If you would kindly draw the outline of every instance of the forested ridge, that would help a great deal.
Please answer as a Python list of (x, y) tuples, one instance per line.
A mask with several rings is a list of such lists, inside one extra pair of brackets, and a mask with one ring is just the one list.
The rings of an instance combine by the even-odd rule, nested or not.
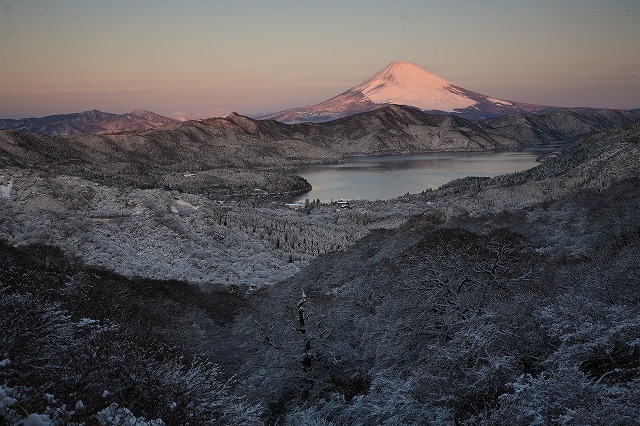
[[(254, 360), (244, 366), (250, 389), (273, 397), (272, 413), (276, 418), (284, 412), (292, 425), (325, 421), (340, 424), (555, 424), (631, 424), (637, 419), (640, 364), (638, 290), (640, 228), (636, 179), (616, 185), (605, 194), (592, 192), (564, 197), (556, 202), (523, 212), (504, 213), (491, 217), (442, 220), (438, 215), (412, 219), (397, 232), (383, 231), (370, 234), (345, 253), (320, 258), (301, 273), (256, 301), (252, 315), (268, 345), (259, 346), (257, 334), (254, 348), (265, 368), (254, 368)], [(300, 333), (295, 313), (302, 288), (305, 292), (305, 333)], [(286, 371), (285, 386), (276, 386), (269, 371)], [(274, 313), (272, 307), (284, 300), (288, 302)], [(547, 246), (550, 237), (556, 239), (556, 246)]]

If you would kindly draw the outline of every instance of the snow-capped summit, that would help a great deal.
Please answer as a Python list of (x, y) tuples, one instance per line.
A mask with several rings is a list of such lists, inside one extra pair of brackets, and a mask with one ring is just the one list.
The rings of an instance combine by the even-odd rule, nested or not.
[(463, 94), (451, 83), (420, 67), (409, 62), (393, 62), (359, 85), (352, 88), (349, 92), (359, 92), (367, 99), (376, 104), (396, 104), (413, 106), (425, 110), (439, 110), (447, 112), (452, 112), (456, 109), (466, 108), (476, 104), (476, 102)]
[(390, 104), (406, 105), (416, 107), (424, 111), (443, 113), (456, 113), (467, 118), (483, 118), (520, 112), (537, 112), (545, 110), (549, 107), (520, 103), (493, 98), (460, 87), (410, 62), (393, 62), (363, 82), (331, 99), (318, 104), (287, 110), (261, 117), (267, 119), (272, 119), (284, 122), (326, 121), (358, 113), (374, 110)]

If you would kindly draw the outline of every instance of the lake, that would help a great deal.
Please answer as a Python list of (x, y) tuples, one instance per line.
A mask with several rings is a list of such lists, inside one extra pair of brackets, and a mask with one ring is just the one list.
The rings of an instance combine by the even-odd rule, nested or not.
[(319, 199), (324, 202), (335, 201), (339, 199), (353, 199), (386, 200), (410, 193), (419, 193), (426, 189), (435, 189), (450, 181), (469, 176), (491, 177), (503, 174), (529, 169), (539, 164), (536, 159), (542, 154), (558, 149), (559, 145), (530, 148), (516, 151), (480, 152), (443, 152), (413, 155), (351, 156), (346, 163), (334, 164), (310, 165), (299, 168), (295, 173), (305, 178), (313, 186), (312, 190), (299, 196), (296, 201), (313, 200)]

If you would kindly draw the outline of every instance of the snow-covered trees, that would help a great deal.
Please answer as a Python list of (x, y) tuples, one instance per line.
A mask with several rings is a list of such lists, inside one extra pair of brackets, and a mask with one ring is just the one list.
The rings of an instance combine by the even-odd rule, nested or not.
[[(0, 316), (0, 417), (9, 425), (17, 424), (27, 418), (33, 424), (53, 425), (98, 423), (107, 425), (140, 424), (158, 425), (165, 424), (257, 424), (261, 407), (249, 403), (234, 394), (233, 382), (223, 374), (219, 366), (203, 355), (197, 355), (195, 344), (189, 352), (177, 341), (171, 343), (162, 341), (163, 324), (158, 316), (161, 307), (147, 305), (150, 301), (140, 294), (145, 284), (132, 285), (125, 279), (99, 271), (87, 271), (80, 265), (68, 263), (59, 252), (51, 252), (42, 247), (28, 247), (18, 251), (3, 244), (0, 266), (0, 308), (4, 314)], [(199, 291), (183, 288), (184, 293), (194, 297)], [(158, 304), (167, 305), (161, 294), (155, 294)], [(41, 261), (44, 254), (52, 257), (46, 262)], [(138, 311), (143, 306), (146, 313)]]
[[(620, 182), (606, 191), (565, 195), (559, 200), (520, 211), (479, 217), (459, 216), (444, 222), (441, 216), (427, 215), (414, 218), (396, 231), (376, 230), (343, 252), (317, 258), (300, 274), (253, 297), (248, 315), (256, 321), (238, 321), (233, 328), (247, 339), (247, 351), (253, 354), (240, 370), (244, 390), (267, 399), (270, 419), (289, 423), (330, 424), (420, 424), (432, 422), (443, 424), (591, 424), (602, 418), (613, 424), (625, 424), (640, 414), (638, 346), (640, 273), (637, 250), (640, 245), (637, 180)], [(301, 285), (305, 290), (305, 332), (311, 343), (311, 368), (303, 369), (300, 363), (301, 346), (296, 307)]]
[[(63, 175), (52, 179), (33, 171), (12, 169), (4, 176), (14, 183), (2, 195), (0, 234), (11, 244), (0, 243), (0, 402), (0, 413), (10, 425), (28, 419), (36, 424), (126, 423), (151, 424), (388, 424), (632, 424), (640, 415), (640, 255), (640, 204), (637, 143), (626, 140), (636, 130), (597, 136), (531, 171), (493, 179), (465, 179), (441, 189), (384, 203), (356, 201), (350, 210), (316, 203), (301, 212), (254, 200), (220, 203), (200, 195), (153, 189), (114, 188)], [(126, 275), (90, 268), (51, 247), (32, 243), (57, 242), (66, 253)], [(171, 277), (209, 284), (203, 293), (182, 281), (154, 281), (148, 277)]]
[(339, 210), (335, 205), (320, 205), (314, 202), (309, 214), (259, 199), (219, 202), (202, 195), (156, 189), (127, 189), (105, 186), (75, 177), (63, 176), (48, 178), (46, 174), (9, 168), (0, 181), (15, 179), (10, 195), (0, 206), (0, 237), (16, 244), (42, 244), (55, 245), (93, 266), (104, 267), (126, 276), (159, 279), (177, 279), (210, 287), (239, 286), (245, 289), (267, 286), (296, 274), (310, 259), (319, 255), (344, 249), (374, 228), (398, 226), (406, 217), (422, 210), (417, 207), (390, 207), (380, 203), (361, 202), (352, 210)]

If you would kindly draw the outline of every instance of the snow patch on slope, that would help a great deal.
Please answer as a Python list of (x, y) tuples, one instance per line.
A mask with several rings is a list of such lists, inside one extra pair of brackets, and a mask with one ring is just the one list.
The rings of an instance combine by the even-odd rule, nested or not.
[(486, 99), (490, 102), (492, 102), (498, 105), (512, 105), (512, 103), (507, 101), (495, 98), (491, 98), (489, 97)]
[(13, 180), (10, 180), (8, 184), (0, 185), (0, 198), (10, 198), (12, 189), (13, 187)]

